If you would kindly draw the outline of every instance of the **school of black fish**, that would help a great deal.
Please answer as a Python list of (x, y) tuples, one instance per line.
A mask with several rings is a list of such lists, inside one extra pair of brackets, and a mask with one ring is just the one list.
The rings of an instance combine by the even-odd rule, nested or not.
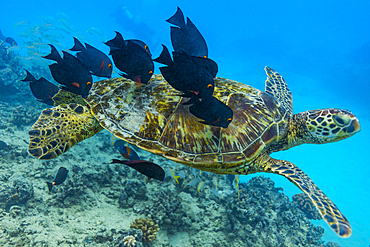
[[(227, 128), (233, 118), (233, 112), (231, 108), (213, 96), (215, 88), (214, 79), (218, 72), (218, 64), (208, 57), (208, 49), (205, 39), (197, 28), (189, 18), (185, 20), (183, 12), (178, 6), (176, 13), (166, 21), (174, 26), (170, 26), (170, 36), (173, 49), (172, 57), (167, 47), (163, 45), (163, 49), (158, 58), (153, 59), (148, 46), (143, 41), (135, 39), (124, 39), (120, 33), (116, 31), (116, 37), (104, 43), (110, 48), (109, 54), (113, 59), (115, 67), (122, 72), (120, 75), (135, 82), (139, 91), (142, 84), (147, 84), (152, 76), (154, 69), (153, 61), (165, 65), (159, 68), (166, 81), (175, 89), (179, 91), (180, 96), (190, 98), (185, 104), (190, 105), (189, 112), (199, 119), (200, 123), (217, 127)], [(88, 44), (83, 45), (78, 39), (74, 37), (74, 46), (69, 50), (76, 52), (75, 56), (68, 52), (62, 50), (63, 58), (52, 44), (49, 44), (52, 52), (43, 58), (54, 61), (49, 67), (53, 79), (59, 83), (59, 87), (42, 77), (37, 79), (26, 69), (26, 78), (22, 81), (29, 81), (31, 91), (37, 100), (49, 105), (54, 106), (53, 96), (58, 92), (60, 88), (82, 96), (86, 99), (93, 84), (93, 76), (111, 78), (113, 69), (113, 64), (110, 58), (100, 50)], [(125, 160), (113, 159), (111, 163), (122, 164), (130, 167), (147, 177), (147, 183), (152, 178), (163, 182), (165, 175), (164, 170), (158, 165), (149, 161), (141, 160), (136, 151), (120, 139), (114, 145)], [(53, 186), (62, 184), (66, 180), (68, 172), (66, 168), (60, 167), (52, 183), (46, 182), (50, 193)]]

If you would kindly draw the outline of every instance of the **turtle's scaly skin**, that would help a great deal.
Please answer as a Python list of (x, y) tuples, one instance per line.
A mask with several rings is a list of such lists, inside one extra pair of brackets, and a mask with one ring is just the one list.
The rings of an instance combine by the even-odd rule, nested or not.
[(94, 135), (103, 129), (97, 120), (92, 116), (88, 107), (72, 103), (68, 105), (62, 104), (55, 108), (43, 110), (37, 122), (33, 126), (29, 133), (30, 138), (29, 151), (30, 154), (41, 159), (51, 159), (56, 157), (67, 151), (77, 143)]
[[(179, 92), (174, 89), (159, 75), (154, 75), (149, 83), (138, 90), (134, 82), (121, 78), (110, 79), (94, 83), (90, 94), (86, 100), (87, 106), (75, 104), (62, 104), (56, 107), (44, 110), (30, 132), (30, 140), (29, 153), (40, 159), (51, 159), (66, 151), (76, 143), (92, 136), (104, 128), (120, 138), (140, 148), (195, 168), (220, 174), (249, 174), (257, 172), (267, 172), (283, 175), (308, 195), (319, 211), (323, 218), (340, 237), (349, 237), (352, 232), (349, 222), (330, 199), (322, 192), (306, 174), (295, 165), (287, 161), (273, 159), (269, 155), (273, 152), (287, 149), (305, 143), (324, 143), (338, 141), (349, 137), (361, 130), (358, 120), (351, 112), (338, 109), (328, 109), (307, 111), (293, 115), (292, 95), (285, 81), (276, 71), (266, 67), (267, 79), (265, 92), (235, 81), (219, 78), (215, 79), (215, 97), (229, 106), (233, 111), (234, 117), (227, 129), (201, 124), (196, 117), (189, 113), (188, 105), (183, 105), (188, 99), (178, 96)], [(57, 102), (63, 102), (62, 95)]]

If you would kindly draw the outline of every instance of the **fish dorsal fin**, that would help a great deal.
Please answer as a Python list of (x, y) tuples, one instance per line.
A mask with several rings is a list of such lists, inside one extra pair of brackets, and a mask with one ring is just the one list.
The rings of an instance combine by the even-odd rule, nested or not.
[(173, 64), (174, 63), (171, 58), (170, 54), (167, 47), (166, 46), (162, 44), (163, 49), (159, 57), (153, 60), (153, 61), (164, 64), (169, 66)]
[(62, 58), (57, 50), (53, 45), (49, 44), (49, 45), (51, 48), (51, 53), (49, 55), (45, 56), (42, 57), (44, 58), (58, 62), (59, 62), (63, 59)]
[(116, 31), (115, 30), (116, 34), (115, 38), (104, 43), (112, 49), (115, 50), (112, 48), (121, 48), (124, 44), (124, 40), (123, 36), (118, 32)]
[(25, 69), (26, 73), (26, 78), (21, 81), (28, 81), (33, 82), (37, 81), (35, 77), (28, 71)]
[(176, 12), (173, 16), (166, 20), (168, 22), (171, 24), (181, 27), (184, 27), (185, 25), (185, 21), (183, 13), (179, 7), (177, 7), (177, 11)]
[(75, 37), (73, 37), (74, 41), (74, 46), (69, 50), (74, 51), (82, 51), (86, 50), (86, 49), (80, 41)]

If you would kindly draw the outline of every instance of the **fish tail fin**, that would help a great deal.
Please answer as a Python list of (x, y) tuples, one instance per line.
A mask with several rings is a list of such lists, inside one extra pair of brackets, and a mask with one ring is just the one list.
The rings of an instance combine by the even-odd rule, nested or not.
[(116, 48), (117, 49), (121, 47), (124, 43), (124, 39), (123, 37), (119, 32), (115, 31), (116, 33), (116, 34), (115, 38), (104, 43), (112, 49)]
[(53, 45), (49, 44), (49, 45), (51, 48), (51, 52), (50, 54), (46, 56), (41, 56), (44, 58), (58, 62), (62, 60), (62, 59), (59, 53), (55, 47)]
[(167, 65), (172, 65), (174, 63), (171, 58), (170, 54), (167, 47), (166, 46), (162, 44), (163, 49), (159, 57), (153, 60), (153, 61)]
[(36, 79), (30, 72), (25, 69), (26, 73), (26, 78), (21, 81), (32, 81), (32, 82), (36, 81)]
[(177, 7), (177, 11), (176, 12), (173, 16), (166, 20), (168, 22), (171, 24), (181, 27), (184, 27), (185, 25), (185, 21), (183, 13), (179, 7)]
[(52, 187), (53, 187), (52, 183), (48, 182), (46, 182), (48, 187), (49, 193), (52, 191)]
[(80, 41), (75, 37), (73, 37), (74, 41), (74, 46), (70, 49), (68, 50), (75, 51), (82, 51), (86, 50), (86, 49)]

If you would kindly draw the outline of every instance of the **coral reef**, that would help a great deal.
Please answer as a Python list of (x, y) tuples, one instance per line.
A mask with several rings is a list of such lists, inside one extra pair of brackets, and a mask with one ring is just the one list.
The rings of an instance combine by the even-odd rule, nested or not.
[(226, 229), (230, 233), (228, 237), (241, 239), (246, 245), (263, 246), (277, 246), (283, 243), (288, 246), (323, 246), (321, 239), (324, 231), (322, 227), (314, 227), (302, 212), (295, 207), (295, 205), (289, 201), (288, 197), (281, 193), (282, 188), (275, 188), (272, 179), (261, 176), (251, 179), (247, 184), (241, 183), (240, 198), (230, 196), (227, 211), (229, 223)]
[(132, 224), (131, 222), (130, 228), (141, 230), (143, 234), (143, 241), (145, 242), (154, 241), (156, 238), (156, 234), (159, 229), (158, 225), (153, 222), (153, 220), (148, 218), (148, 219), (141, 218), (139, 219), (135, 219), (135, 220)]
[(297, 202), (297, 207), (301, 210), (306, 214), (307, 218), (314, 220), (319, 220), (323, 218), (321, 216), (310, 199), (307, 195), (303, 193), (299, 193), (292, 196), (293, 202)]
[(188, 219), (186, 212), (182, 206), (181, 201), (177, 193), (167, 189), (167, 190), (156, 192), (154, 196), (157, 198), (160, 198), (160, 200), (156, 200), (150, 203), (145, 204), (143, 211), (146, 216), (150, 218), (160, 226), (170, 226), (170, 229), (175, 230), (173, 231), (184, 229), (184, 227), (190, 228), (191, 224)]
[(141, 230), (135, 229), (131, 229), (128, 231), (119, 231), (117, 236), (114, 239), (114, 240), (110, 246), (119, 247), (141, 247), (143, 246), (142, 242), (143, 234)]
[(126, 247), (132, 247), (136, 246), (136, 241), (134, 236), (130, 235), (127, 236), (123, 238), (123, 243), (125, 244), (122, 244)]

